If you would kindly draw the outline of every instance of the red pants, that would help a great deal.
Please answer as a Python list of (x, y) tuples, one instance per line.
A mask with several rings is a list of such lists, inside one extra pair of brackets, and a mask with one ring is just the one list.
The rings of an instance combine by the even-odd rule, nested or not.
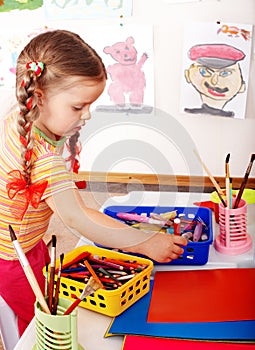
[[(5, 301), (12, 309), (17, 316), (20, 335), (22, 335), (24, 331), (34, 316), (34, 311), (35, 295), (26, 277), (19, 260), (12, 261), (0, 259), (0, 294)], [(42, 271), (42, 270), (46, 263), (46, 262), (50, 263), (50, 258), (47, 247), (42, 239), (33, 249), (26, 254), (28, 260), (40, 287), (44, 295), (45, 278)]]

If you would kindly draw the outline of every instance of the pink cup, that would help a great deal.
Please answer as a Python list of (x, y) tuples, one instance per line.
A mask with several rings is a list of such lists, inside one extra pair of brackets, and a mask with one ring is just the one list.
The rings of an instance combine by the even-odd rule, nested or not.
[[(234, 209), (225, 208), (222, 203), (219, 203), (219, 220), (220, 234), (216, 238), (214, 244), (216, 250), (222, 253), (232, 255), (242, 254), (250, 249), (252, 245), (252, 241), (251, 237), (247, 233), (247, 204), (245, 200), (241, 199), (239, 203), (238, 208)], [(233, 204), (234, 206), (235, 200), (234, 198)]]

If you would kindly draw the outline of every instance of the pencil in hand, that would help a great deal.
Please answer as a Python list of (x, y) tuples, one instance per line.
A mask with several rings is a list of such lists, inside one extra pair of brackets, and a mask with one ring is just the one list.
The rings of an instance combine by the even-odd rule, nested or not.
[(52, 245), (51, 252), (50, 271), (50, 275), (48, 289), (48, 306), (50, 311), (52, 312), (53, 298), (54, 289), (55, 275), (56, 257), (56, 235), (52, 235)]
[(54, 315), (58, 314), (57, 313), (57, 309), (59, 297), (60, 284), (62, 268), (63, 264), (64, 256), (63, 252), (60, 256), (60, 261), (58, 273), (58, 276), (55, 289), (54, 298), (52, 313)]
[(101, 288), (101, 283), (97, 283), (99, 282), (93, 278), (95, 277), (91, 276), (88, 282), (84, 288), (79, 298), (76, 299), (64, 313), (64, 315), (67, 315), (71, 313), (79, 304), (83, 299), (92, 294), (100, 288)]

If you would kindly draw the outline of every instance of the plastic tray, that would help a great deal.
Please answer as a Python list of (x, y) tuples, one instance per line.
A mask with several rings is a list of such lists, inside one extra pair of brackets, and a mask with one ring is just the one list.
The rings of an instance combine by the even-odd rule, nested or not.
[(148, 217), (152, 212), (159, 214), (167, 212), (177, 210), (177, 214), (185, 214), (185, 219), (191, 219), (199, 217), (203, 220), (207, 227), (204, 229), (204, 233), (206, 233), (208, 238), (207, 240), (199, 242), (189, 242), (187, 246), (184, 247), (184, 252), (179, 258), (168, 263), (159, 263), (154, 260), (154, 264), (161, 264), (184, 265), (203, 265), (207, 263), (209, 254), (209, 248), (213, 241), (212, 218), (212, 214), (211, 210), (207, 208), (197, 207), (180, 207), (140, 206), (136, 207), (132, 206), (109, 206), (104, 209), (104, 213), (116, 219), (117, 220), (122, 221), (116, 215), (120, 212), (142, 214), (146, 213)]
[[(89, 252), (98, 258), (107, 258), (119, 261), (127, 261), (131, 260), (144, 265), (148, 265), (142, 271), (137, 273), (134, 277), (116, 289), (112, 290), (108, 290), (100, 289), (83, 300), (79, 305), (79, 306), (107, 315), (113, 317), (119, 315), (130, 306), (133, 304), (148, 292), (150, 287), (150, 277), (153, 267), (153, 263), (151, 260), (110, 250), (92, 246), (81, 246), (66, 254), (64, 258), (64, 265), (72, 261), (83, 252)], [(78, 281), (61, 276), (60, 291), (59, 297), (75, 300), (75, 296), (79, 298), (86, 284)], [(59, 265), (59, 258), (56, 262), (56, 270)]]

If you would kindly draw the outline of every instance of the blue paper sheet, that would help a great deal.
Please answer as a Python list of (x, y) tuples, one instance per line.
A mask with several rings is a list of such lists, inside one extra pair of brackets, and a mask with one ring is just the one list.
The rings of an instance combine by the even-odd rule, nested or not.
[(153, 281), (149, 292), (119, 316), (115, 317), (105, 336), (118, 335), (139, 335), (154, 336), (174, 338), (189, 339), (212, 340), (246, 341), (255, 340), (255, 321), (230, 321), (226, 322), (192, 323), (147, 323), (147, 317), (153, 285)]

